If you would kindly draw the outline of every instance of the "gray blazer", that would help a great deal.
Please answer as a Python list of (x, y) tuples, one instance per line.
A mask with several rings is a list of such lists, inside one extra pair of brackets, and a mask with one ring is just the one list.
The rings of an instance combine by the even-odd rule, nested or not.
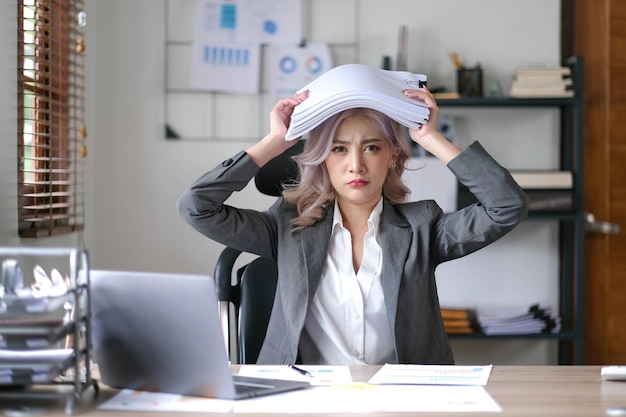
[[(432, 200), (395, 205), (384, 200), (380, 229), (383, 254), (383, 292), (389, 324), (394, 339), (397, 362), (419, 364), (454, 364), (453, 355), (441, 316), (434, 271), (440, 263), (467, 255), (499, 239), (527, 217), (528, 198), (506, 170), (490, 157), (476, 141), (448, 164), (449, 168), (480, 202), (453, 213), (446, 213)], [(276, 295), (265, 340), (258, 359), (259, 364), (280, 364), (295, 363), (298, 353), (298, 346), (308, 308), (317, 289), (328, 250), (334, 206), (330, 203), (323, 219), (301, 231), (292, 233), (289, 221), (297, 214), (294, 205), (280, 198), (266, 211), (235, 208), (223, 203), (231, 194), (244, 188), (260, 168), (244, 152), (240, 152), (200, 178), (178, 198), (177, 208), (182, 217), (199, 232), (221, 244), (276, 260), (279, 274)]]

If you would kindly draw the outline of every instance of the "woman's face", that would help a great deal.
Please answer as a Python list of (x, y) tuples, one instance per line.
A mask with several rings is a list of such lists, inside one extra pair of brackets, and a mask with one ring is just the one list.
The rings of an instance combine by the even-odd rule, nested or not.
[(352, 205), (369, 205), (372, 209), (379, 200), (382, 194), (382, 188), (389, 170), (395, 161), (388, 139), (382, 136), (363, 115), (355, 115), (347, 118), (340, 124), (335, 133), (330, 152), (325, 161), (325, 165), (329, 174), (331, 182), (336, 192), (338, 201), (341, 206)]

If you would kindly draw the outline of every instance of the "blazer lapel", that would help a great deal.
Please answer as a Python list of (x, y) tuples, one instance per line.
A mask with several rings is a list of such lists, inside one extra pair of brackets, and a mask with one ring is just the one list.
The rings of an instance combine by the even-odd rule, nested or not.
[[(412, 234), (410, 226), (402, 216), (398, 215), (394, 207), (385, 200), (381, 220), (381, 240), (383, 255), (383, 272), (382, 281), (386, 310), (391, 324), (395, 323), (395, 319), (400, 285), (412, 238)], [(394, 330), (392, 325), (392, 330), (395, 334)]]
[(308, 302), (311, 302), (319, 284), (321, 278), (322, 268), (325, 263), (329, 245), (333, 215), (333, 207), (331, 204), (330, 209), (326, 210), (324, 218), (317, 222), (317, 223), (302, 230), (300, 234), (302, 256), (304, 260), (308, 286)]

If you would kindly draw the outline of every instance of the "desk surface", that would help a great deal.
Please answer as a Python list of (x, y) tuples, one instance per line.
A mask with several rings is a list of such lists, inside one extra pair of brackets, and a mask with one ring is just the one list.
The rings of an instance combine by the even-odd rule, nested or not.
[[(626, 382), (610, 381), (602, 381), (600, 377), (600, 366), (494, 366), (486, 390), (501, 407), (503, 413), (486, 413), (486, 415), (519, 416), (549, 416), (586, 417), (616, 415), (606, 412), (613, 408), (623, 408), (626, 417)], [(117, 391), (101, 385), (98, 397), (94, 399), (92, 389), (85, 393), (80, 401), (76, 404), (74, 414), (105, 417), (122, 414), (118, 412), (97, 410), (97, 404), (115, 395)], [(42, 407), (49, 411), (42, 416), (64, 416), (64, 401), (54, 400), (29, 400), (27, 406)], [(381, 367), (377, 366), (351, 366), (350, 370), (354, 381), (367, 381)], [(21, 403), (10, 400), (1, 400), (0, 405), (1, 410), (25, 405), (23, 398)], [(181, 413), (158, 412), (159, 417), (181, 416)], [(376, 415), (387, 416), (409, 415), (408, 413), (387, 413)], [(328, 416), (345, 416), (345, 412), (341, 414), (324, 414)], [(268, 415), (256, 413), (249, 416), (263, 417)], [(448, 413), (433, 413), (439, 416), (453, 415)], [(301, 415), (313, 417), (315, 414), (302, 413)], [(212, 415), (212, 414), (190, 413), (197, 415)], [(473, 417), (481, 413), (470, 413)], [(136, 412), (138, 416), (146, 413)]]

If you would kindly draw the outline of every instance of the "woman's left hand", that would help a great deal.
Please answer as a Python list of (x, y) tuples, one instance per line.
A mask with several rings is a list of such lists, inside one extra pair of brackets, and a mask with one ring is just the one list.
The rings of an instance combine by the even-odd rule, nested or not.
[(439, 109), (436, 100), (430, 91), (425, 87), (421, 90), (404, 90), (404, 94), (410, 98), (421, 101), (427, 105), (430, 111), (429, 120), (424, 124), (417, 128), (413, 128), (409, 129), (409, 134), (412, 140), (423, 147), (424, 149), (437, 157), (446, 164), (460, 152), (460, 148), (448, 141), (438, 130)]
[(421, 144), (422, 139), (433, 132), (438, 132), (438, 127), (439, 109), (436, 100), (430, 91), (425, 87), (422, 89), (416, 90), (408, 89), (403, 91), (407, 97), (420, 101), (427, 105), (429, 109), (429, 119), (426, 123), (415, 129), (409, 129), (409, 133), (413, 141), (419, 144)]

